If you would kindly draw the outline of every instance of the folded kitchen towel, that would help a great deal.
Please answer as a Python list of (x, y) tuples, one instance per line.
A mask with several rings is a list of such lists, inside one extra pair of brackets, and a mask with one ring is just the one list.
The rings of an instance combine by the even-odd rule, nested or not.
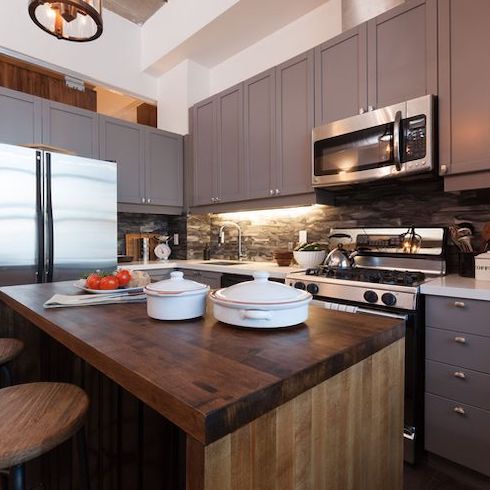
[(65, 295), (57, 294), (44, 303), (44, 308), (55, 308), (81, 306), (88, 306), (108, 304), (129, 303), (138, 303), (146, 301), (146, 295), (142, 293), (124, 293), (122, 294), (100, 294), (96, 295), (92, 294)]

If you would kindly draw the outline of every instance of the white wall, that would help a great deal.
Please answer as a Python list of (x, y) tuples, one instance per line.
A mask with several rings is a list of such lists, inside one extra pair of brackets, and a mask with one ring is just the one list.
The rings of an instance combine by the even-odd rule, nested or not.
[(210, 95), (216, 93), (265, 70), (281, 63), (341, 33), (342, 29), (342, 23), (341, 0), (331, 0), (274, 33), (233, 56), (210, 70)]
[(209, 70), (194, 62), (186, 60), (175, 67), (160, 78), (158, 84), (158, 128), (182, 134), (188, 134), (188, 110), (194, 103), (207, 97), (209, 90)]
[(155, 100), (157, 93), (157, 80), (149, 75), (141, 71), (141, 28), (104, 8), (104, 33), (98, 40), (88, 43), (77, 43), (58, 40), (39, 29), (30, 19), (27, 9), (27, 0), (15, 0), (13, 1), (0, 1), (0, 50), (6, 54), (19, 55), (45, 66), (59, 71), (76, 75), (83, 79), (103, 84), (149, 100)]

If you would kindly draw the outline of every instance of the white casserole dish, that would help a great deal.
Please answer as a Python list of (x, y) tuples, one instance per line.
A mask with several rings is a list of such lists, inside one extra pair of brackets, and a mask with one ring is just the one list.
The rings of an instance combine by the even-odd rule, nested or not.
[(150, 317), (159, 320), (185, 320), (199, 317), (204, 315), (206, 308), (206, 298), (209, 290), (209, 286), (194, 281), (183, 279), (183, 273), (179, 271), (175, 271), (170, 274), (170, 279), (165, 280), (150, 284), (143, 290), (147, 296), (147, 312)]
[(310, 293), (298, 290), (277, 282), (268, 281), (269, 274), (265, 272), (255, 272), (254, 280), (241, 283), (211, 293), (210, 298), (213, 304), (213, 313), (216, 319), (222, 322), (236, 326), (252, 328), (281, 328), (300, 324), (306, 321), (308, 317), (308, 306), (312, 298)]

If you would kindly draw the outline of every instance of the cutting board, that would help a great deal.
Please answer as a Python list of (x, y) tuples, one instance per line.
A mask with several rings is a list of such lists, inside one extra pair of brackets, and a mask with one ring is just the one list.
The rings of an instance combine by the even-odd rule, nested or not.
[(155, 260), (157, 259), (154, 253), (155, 246), (159, 244), (158, 237), (162, 234), (156, 233), (129, 233), (125, 235), (125, 254), (133, 257), (133, 260), (142, 260), (141, 241), (142, 238), (149, 238), (150, 260)]

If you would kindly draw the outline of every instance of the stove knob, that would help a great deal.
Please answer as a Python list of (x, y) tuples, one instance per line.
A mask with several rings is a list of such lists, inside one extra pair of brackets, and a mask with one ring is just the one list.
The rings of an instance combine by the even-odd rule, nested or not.
[(382, 296), (382, 301), (385, 305), (389, 306), (393, 306), (396, 304), (397, 300), (394, 294), (390, 293), (384, 293)]
[(305, 290), (306, 288), (305, 284), (302, 282), (296, 282), (294, 285), (294, 286), (296, 289)]
[(317, 284), (311, 283), (313, 284), (308, 284), (307, 288), (306, 288), (308, 292), (314, 295), (318, 294), (319, 290), (319, 288)]
[(364, 293), (364, 298), (367, 302), (372, 303), (376, 303), (378, 300), (378, 296), (376, 292), (371, 290), (369, 290)]

